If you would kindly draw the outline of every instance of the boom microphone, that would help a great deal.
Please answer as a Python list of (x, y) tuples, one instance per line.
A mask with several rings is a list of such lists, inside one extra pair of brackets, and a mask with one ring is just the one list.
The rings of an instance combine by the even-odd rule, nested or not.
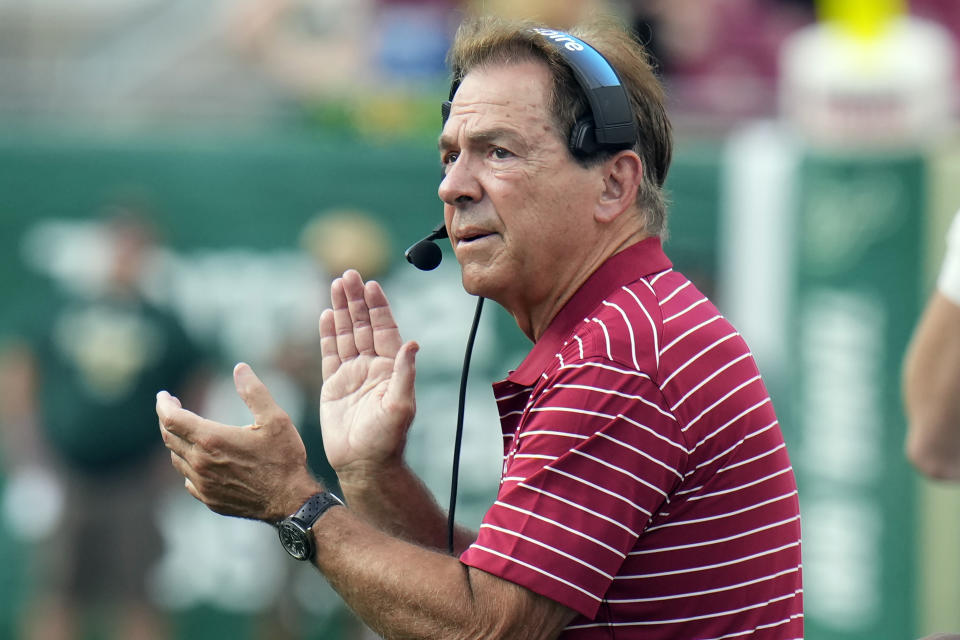
[(445, 226), (442, 222), (426, 237), (408, 248), (404, 254), (407, 260), (417, 268), (424, 271), (433, 270), (439, 265), (442, 259), (442, 253), (440, 247), (433, 241), (449, 237), (448, 236)]

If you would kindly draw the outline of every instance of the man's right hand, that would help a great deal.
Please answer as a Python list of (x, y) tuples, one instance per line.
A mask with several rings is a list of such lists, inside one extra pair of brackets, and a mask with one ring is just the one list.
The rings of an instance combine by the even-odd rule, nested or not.
[(331, 284), (331, 309), (324, 310), (320, 318), (323, 384), (320, 405), (321, 426), (327, 458), (343, 481), (349, 482), (350, 476), (367, 474), (402, 464), (402, 455), (407, 433), (415, 413), (415, 354), (419, 347), (415, 342), (403, 342), (386, 298), (379, 284), (373, 281), (364, 283), (358, 271), (349, 270)]

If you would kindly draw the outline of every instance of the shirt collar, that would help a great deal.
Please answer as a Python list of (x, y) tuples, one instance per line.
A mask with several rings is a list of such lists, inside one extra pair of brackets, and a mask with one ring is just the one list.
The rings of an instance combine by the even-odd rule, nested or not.
[(672, 267), (672, 263), (663, 252), (660, 239), (656, 237), (651, 237), (634, 244), (606, 260), (584, 283), (565, 304), (516, 370), (510, 373), (506, 380), (524, 386), (533, 385), (550, 364), (575, 326), (579, 323), (616, 289), (645, 276), (661, 272)]

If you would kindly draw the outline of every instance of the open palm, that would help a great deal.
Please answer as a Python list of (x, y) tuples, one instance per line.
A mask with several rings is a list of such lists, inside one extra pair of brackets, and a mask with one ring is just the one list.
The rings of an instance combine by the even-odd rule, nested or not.
[(403, 343), (383, 291), (376, 282), (364, 283), (358, 272), (350, 270), (331, 285), (332, 309), (325, 310), (320, 319), (323, 380), (320, 408), (324, 445), (328, 460), (338, 473), (399, 460), (415, 410), (414, 381), (414, 357), (418, 347), (414, 342)]

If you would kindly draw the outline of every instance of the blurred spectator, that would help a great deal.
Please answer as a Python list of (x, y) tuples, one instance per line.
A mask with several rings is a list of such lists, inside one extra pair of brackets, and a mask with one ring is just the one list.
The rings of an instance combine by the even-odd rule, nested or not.
[(949, 31), (941, 25), (909, 14), (904, 0), (821, 0), (818, 5), (821, 22), (799, 30), (783, 43), (780, 59), (780, 104), (782, 120), (808, 144), (821, 148), (873, 150), (918, 147), (939, 140), (953, 127), (953, 101), (956, 46)]
[[(95, 627), (116, 638), (143, 639), (167, 637), (166, 626), (147, 595), (146, 575), (162, 550), (155, 517), (157, 497), (164, 480), (172, 481), (166, 453), (156, 443), (156, 419), (143, 409), (150, 406), (157, 389), (172, 383), (199, 402), (204, 388), (203, 357), (174, 318), (145, 301), (139, 284), (155, 237), (145, 213), (122, 204), (111, 208), (103, 227), (107, 271), (99, 289), (87, 295), (57, 291), (52, 311), (36, 315), (20, 340), (7, 348), (3, 358), (0, 410), (6, 467), (11, 478), (4, 497), (5, 514), (11, 529), (33, 539), (39, 568), (38, 591), (25, 612), (21, 637), (40, 640), (85, 637)], [(44, 512), (45, 527), (31, 526), (34, 509)]]
[(909, 6), (911, 14), (940, 23), (953, 33), (955, 37), (960, 37), (960, 5), (954, 0), (909, 0)]
[(592, 14), (607, 12), (612, 8), (607, 0), (569, 0), (565, 2), (557, 2), (553, 0), (466, 0), (465, 4), (469, 12), (479, 15), (497, 15), (511, 20), (522, 19), (530, 20), (559, 29), (568, 29), (574, 25), (585, 20)]
[(947, 252), (940, 271), (936, 290), (930, 298), (907, 351), (903, 375), (905, 405), (908, 421), (906, 448), (909, 459), (919, 471), (933, 478), (944, 480), (960, 481), (960, 212), (955, 217), (947, 238)]
[[(403, 0), (211, 0), (207, 2), (140, 0), (98, 3), (50, 0), (30, 3), (0, 2), (0, 114), (30, 119), (69, 112), (72, 119), (94, 116), (100, 124), (104, 115), (138, 122), (174, 117), (256, 120), (261, 122), (303, 116), (303, 101), (314, 107), (305, 114), (313, 121), (383, 120), (385, 129), (411, 125), (412, 109), (391, 93), (445, 77), (441, 63), (459, 13), (487, 13), (532, 18), (564, 29), (593, 13), (619, 13), (634, 25), (637, 34), (653, 54), (667, 80), (679, 127), (720, 125), (749, 117), (774, 115), (776, 104), (777, 52), (785, 36), (814, 19), (815, 0)], [(960, 5), (954, 0), (904, 0), (913, 15), (938, 22), (960, 35)], [(318, 115), (316, 105), (345, 97), (353, 98)]]
[(247, 0), (240, 3), (230, 27), (230, 40), (233, 46), (255, 63), (263, 67), (285, 89), (301, 95), (311, 96), (325, 92), (350, 91), (358, 84), (369, 80), (371, 65), (370, 39), (375, 0)]
[(451, 0), (247, 0), (239, 5), (230, 30), (232, 44), (276, 80), (282, 88), (306, 99), (326, 99), (375, 87), (402, 85), (412, 80), (445, 78), (444, 58), (454, 26), (452, 12), (456, 3)]
[[(331, 490), (342, 496), (337, 476), (327, 460), (323, 445), (319, 416), (320, 389), (322, 385), (320, 339), (318, 325), (320, 312), (329, 305), (330, 282), (349, 268), (356, 268), (367, 278), (375, 279), (385, 275), (391, 260), (391, 245), (385, 228), (372, 216), (364, 211), (349, 209), (323, 211), (309, 221), (301, 233), (300, 244), (315, 269), (315, 287), (308, 292), (300, 313), (289, 316), (284, 338), (274, 358), (274, 365), (292, 381), (300, 394), (301, 408), (291, 413), (301, 416), (297, 426), (306, 449), (309, 469)], [(265, 639), (313, 637), (308, 630), (319, 627), (338, 630), (340, 639), (349, 640), (364, 637), (369, 631), (352, 613), (313, 567), (284, 561), (292, 598), (278, 598), (275, 624), (266, 628)]]
[(448, 75), (444, 60), (460, 17), (455, 12), (460, 0), (379, 0), (376, 22), (376, 35), (375, 46), (377, 53), (376, 65), (382, 83), (406, 84), (413, 80), (421, 81), (425, 80), (446, 79)]
[(710, 113), (721, 119), (737, 119), (746, 117), (771, 115), (776, 107), (775, 90), (780, 45), (789, 34), (813, 20), (812, 0), (630, 0), (629, 5), (635, 32), (654, 57), (667, 84), (673, 108), (682, 118), (683, 114)]
[(435, 134), (437, 113), (423, 103), (436, 104), (436, 87), (446, 81), (445, 54), (455, 27), (454, 0), (242, 0), (229, 24), (229, 42), (249, 66), (274, 84), (275, 92), (304, 122), (326, 128), (354, 130), (378, 140), (415, 133)]
[[(909, 7), (912, 15), (938, 23), (949, 31), (954, 41), (960, 44), (960, 4), (955, 0), (909, 0)], [(956, 105), (960, 100), (960, 65), (956, 65), (954, 71), (955, 97), (954, 101)]]
[(0, 116), (31, 121), (54, 118), (57, 125), (91, 122), (100, 127), (154, 122), (170, 118), (215, 119), (220, 124), (235, 117), (245, 121), (283, 116), (287, 111), (272, 84), (251, 71), (228, 45), (227, 20), (237, 0), (209, 0), (201, 3), (188, 0), (119, 0), (107, 2), (73, 2), (69, 0), (46, 0), (42, 2), (0, 2)]
[(318, 323), (320, 312), (329, 305), (329, 289), (331, 281), (349, 268), (357, 268), (366, 279), (377, 279), (385, 274), (391, 258), (390, 245), (386, 230), (370, 214), (357, 210), (339, 209), (324, 212), (309, 221), (303, 230), (300, 241), (302, 247), (316, 269), (316, 286), (305, 305), (301, 317), (290, 318), (285, 337), (276, 357), (277, 368), (289, 376), (302, 394), (304, 405), (302, 422), (299, 426), (307, 452), (309, 466), (323, 481), (325, 485), (336, 491), (338, 484), (337, 478), (325, 457), (319, 425), (319, 394), (322, 384)]

